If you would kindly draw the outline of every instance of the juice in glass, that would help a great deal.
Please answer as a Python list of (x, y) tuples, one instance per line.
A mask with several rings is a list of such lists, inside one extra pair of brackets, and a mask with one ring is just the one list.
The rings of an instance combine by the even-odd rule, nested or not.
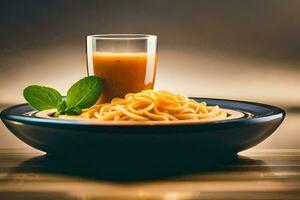
[(100, 103), (109, 102), (114, 98), (118, 97), (123, 98), (128, 93), (135, 93), (145, 89), (153, 89), (155, 79), (156, 69), (156, 55), (150, 55), (146, 53), (123, 53), (101, 52), (94, 52), (93, 55), (93, 61), (94, 75), (98, 76), (102, 78), (104, 82), (103, 87), (102, 94), (100, 98)]

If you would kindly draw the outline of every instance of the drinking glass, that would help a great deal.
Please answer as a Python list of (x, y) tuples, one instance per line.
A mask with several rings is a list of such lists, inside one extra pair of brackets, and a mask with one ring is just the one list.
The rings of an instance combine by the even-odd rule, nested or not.
[(87, 67), (88, 75), (93, 75), (101, 77), (103, 80), (103, 88), (101, 96), (98, 103), (110, 102), (114, 98), (123, 98), (128, 93), (135, 93), (147, 89), (153, 89), (155, 80), (157, 57), (157, 36), (153, 35), (137, 34), (102, 34), (100, 35), (91, 35), (87, 36)]

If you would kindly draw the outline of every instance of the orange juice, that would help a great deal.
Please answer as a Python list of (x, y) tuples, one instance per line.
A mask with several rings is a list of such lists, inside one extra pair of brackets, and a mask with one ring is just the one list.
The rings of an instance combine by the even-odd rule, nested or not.
[(102, 78), (104, 82), (102, 94), (98, 103), (110, 102), (112, 99), (117, 97), (122, 98), (128, 93), (135, 93), (145, 89), (153, 89), (156, 71), (156, 55), (150, 55), (146, 53), (109, 53), (95, 52), (93, 55), (93, 65), (94, 75), (98, 76)]

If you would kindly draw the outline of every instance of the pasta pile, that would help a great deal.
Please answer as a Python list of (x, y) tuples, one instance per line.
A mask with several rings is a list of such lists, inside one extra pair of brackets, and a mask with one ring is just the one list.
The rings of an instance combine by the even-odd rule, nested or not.
[(90, 108), (84, 110), (80, 117), (87, 119), (98, 119), (104, 121), (165, 121), (188, 120), (215, 119), (224, 119), (227, 117), (227, 113), (223, 111), (217, 106), (207, 106), (205, 102), (199, 103), (192, 99), (190, 99), (184, 96), (173, 94), (167, 91), (159, 90), (161, 91), (145, 90), (138, 93), (128, 93), (125, 97), (125, 99), (119, 98), (115, 98), (109, 103), (95, 105)]

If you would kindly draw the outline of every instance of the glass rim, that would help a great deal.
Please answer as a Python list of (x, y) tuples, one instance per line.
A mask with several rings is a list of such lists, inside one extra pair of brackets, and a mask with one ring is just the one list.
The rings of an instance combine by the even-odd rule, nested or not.
[(108, 40), (140, 40), (153, 39), (157, 39), (157, 37), (156, 35), (144, 34), (94, 34), (92, 35), (87, 35), (87, 39), (91, 39)]

